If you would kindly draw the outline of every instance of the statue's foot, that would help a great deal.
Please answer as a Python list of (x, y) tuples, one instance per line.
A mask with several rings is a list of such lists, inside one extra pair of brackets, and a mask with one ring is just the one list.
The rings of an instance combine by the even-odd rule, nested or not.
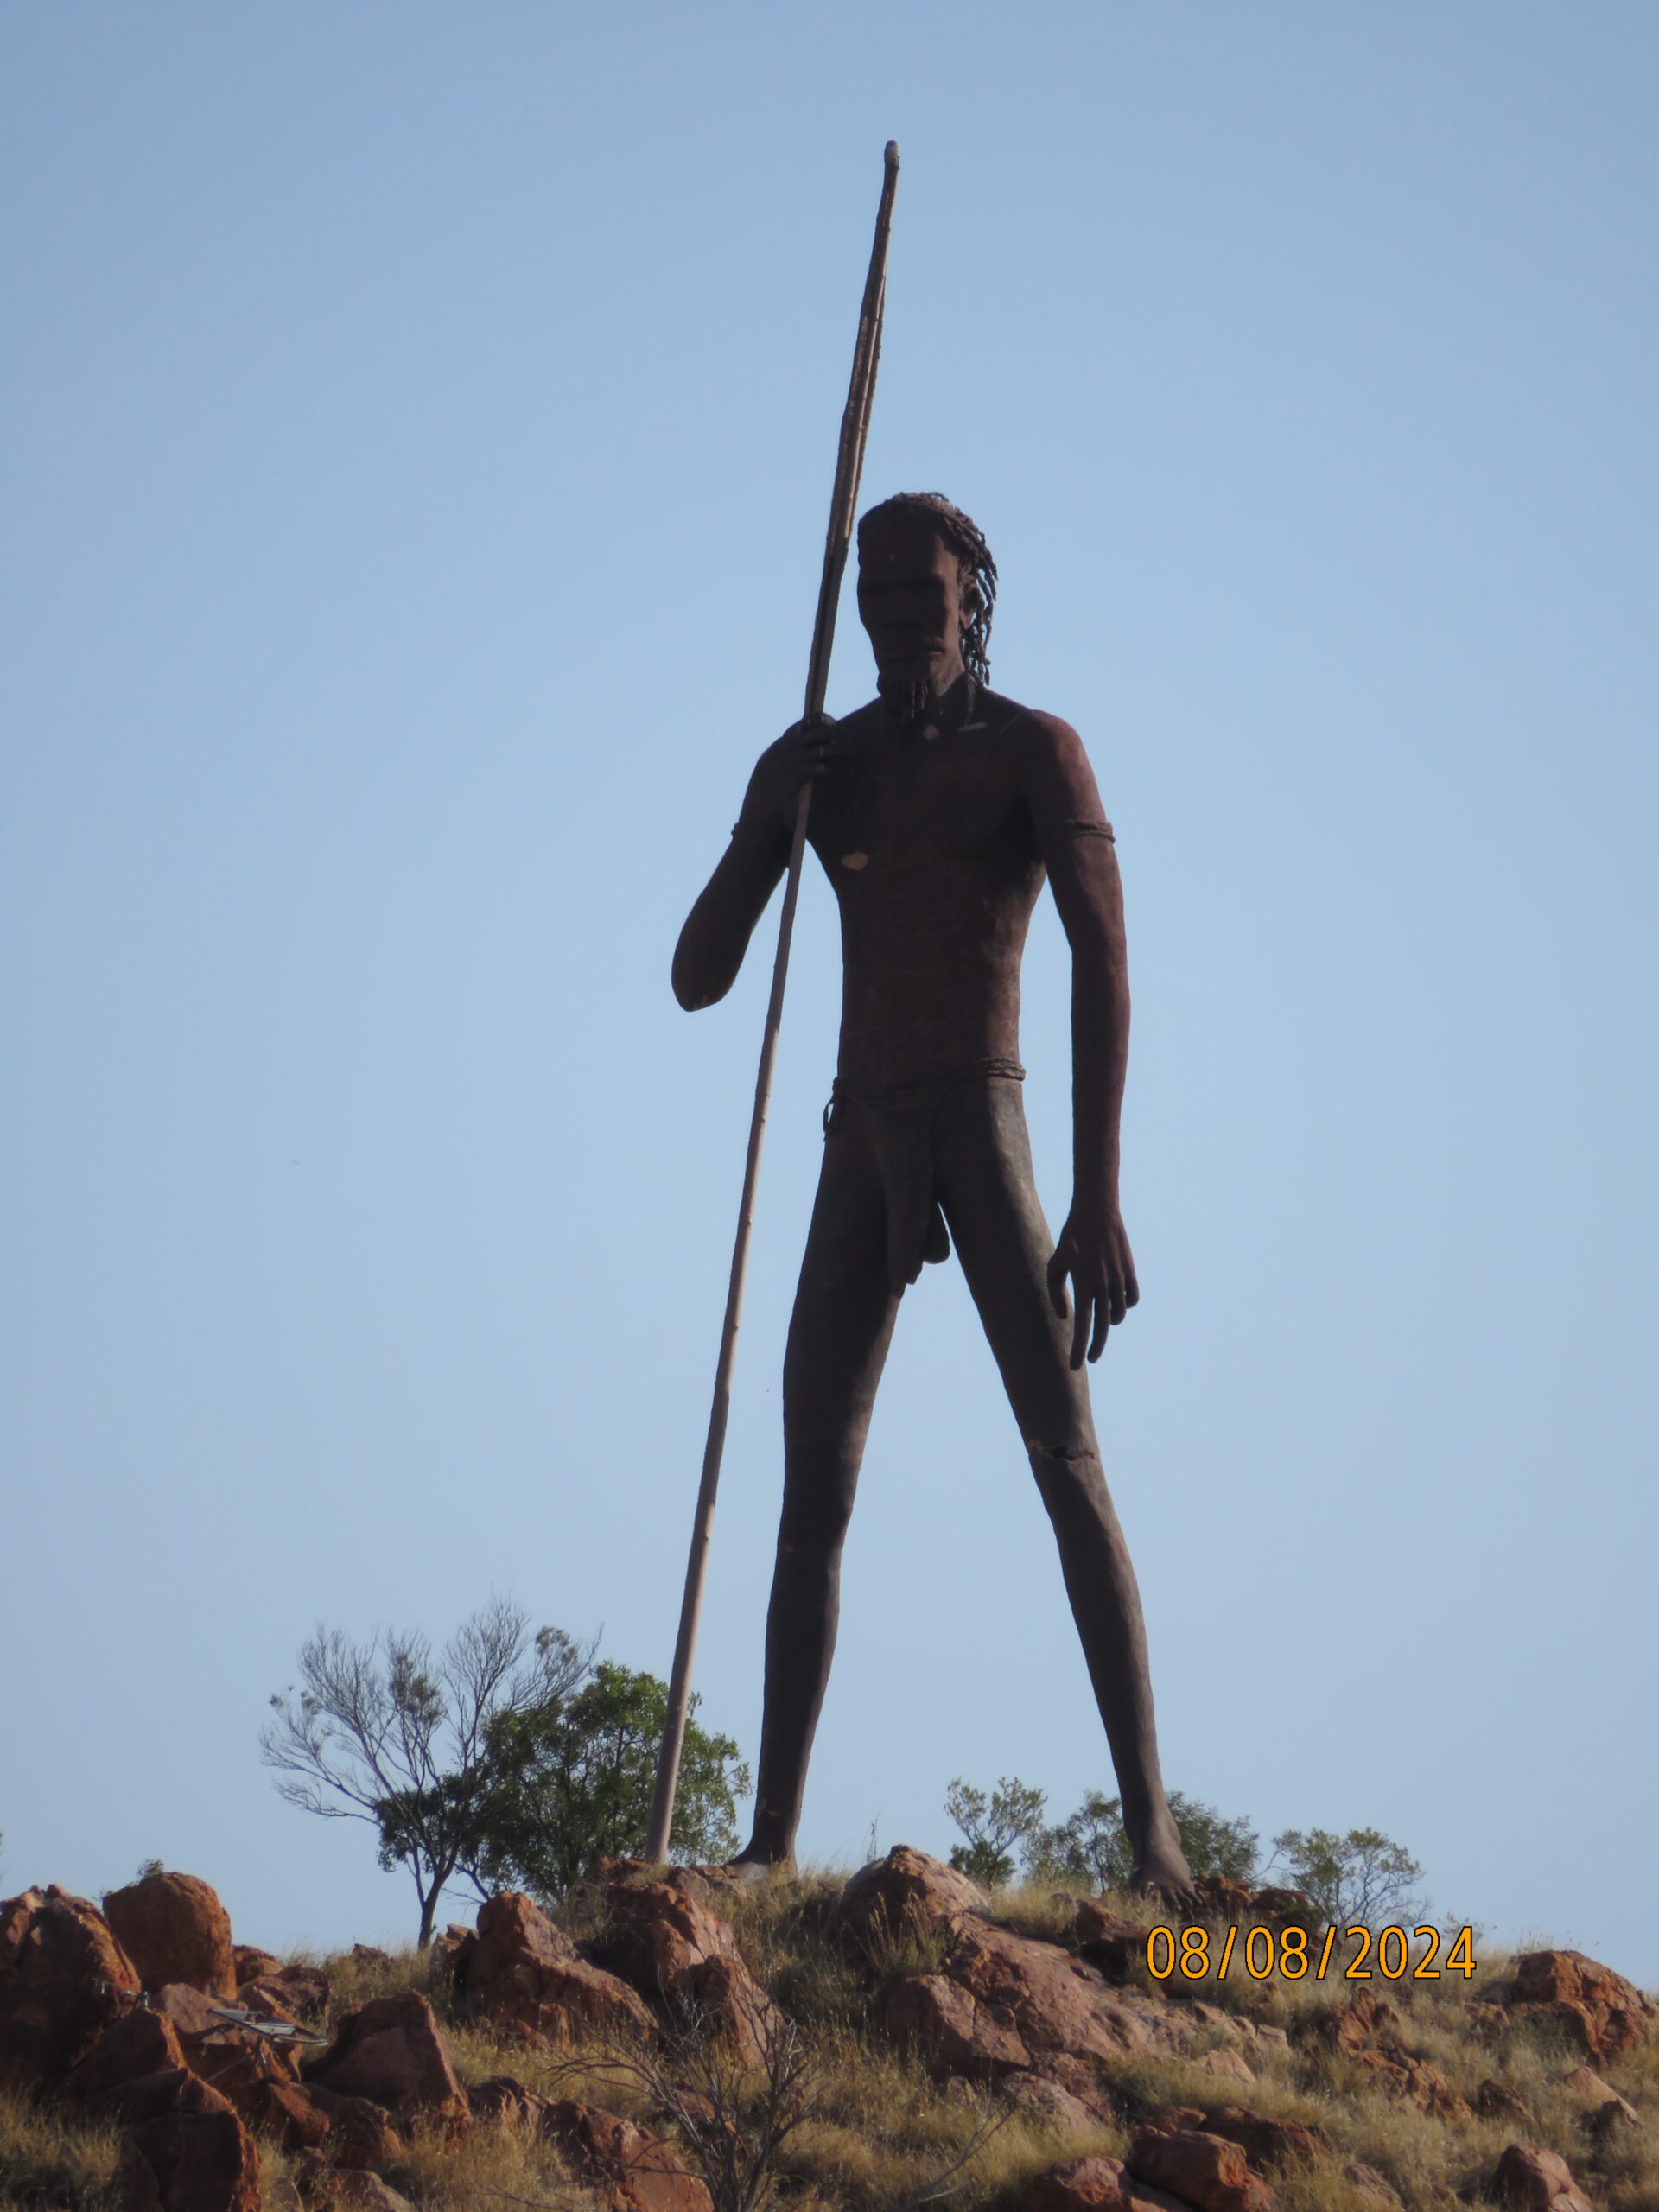
[(1147, 1897), (1160, 1902), (1173, 1913), (1192, 1920), (1203, 1907), (1178, 1838), (1172, 1834), (1169, 1838), (1148, 1844), (1137, 1859), (1128, 1885), (1132, 1894)]
[(759, 1887), (773, 1879), (792, 1878), (796, 1872), (796, 1863), (792, 1853), (785, 1853), (775, 1857), (766, 1855), (752, 1845), (722, 1869), (726, 1875), (739, 1886), (746, 1888)]

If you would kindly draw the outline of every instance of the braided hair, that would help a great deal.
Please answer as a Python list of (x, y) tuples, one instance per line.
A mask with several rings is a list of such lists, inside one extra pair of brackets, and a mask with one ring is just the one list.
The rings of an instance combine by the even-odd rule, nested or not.
[(900, 493), (869, 509), (861, 521), (860, 529), (878, 517), (899, 512), (921, 516), (931, 522), (947, 549), (957, 556), (963, 567), (961, 652), (968, 671), (982, 686), (988, 683), (988, 646), (997, 586), (997, 568), (983, 535), (970, 517), (938, 493)]

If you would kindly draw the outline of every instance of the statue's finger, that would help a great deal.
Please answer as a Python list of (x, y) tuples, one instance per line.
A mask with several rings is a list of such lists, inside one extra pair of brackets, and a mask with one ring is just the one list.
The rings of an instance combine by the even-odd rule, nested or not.
[(1085, 1348), (1088, 1342), (1091, 1313), (1097, 1307), (1097, 1297), (1077, 1284), (1077, 1288), (1076, 1306), (1070, 1364), (1074, 1370), (1079, 1369), (1084, 1362)]
[[(1088, 1353), (1088, 1359), (1091, 1363), (1098, 1361), (1105, 1346), (1109, 1325), (1105, 1300), (1102, 1299), (1096, 1301), (1094, 1328)], [(1121, 1313), (1114, 1312), (1109, 1319), (1113, 1322), (1122, 1318)]]

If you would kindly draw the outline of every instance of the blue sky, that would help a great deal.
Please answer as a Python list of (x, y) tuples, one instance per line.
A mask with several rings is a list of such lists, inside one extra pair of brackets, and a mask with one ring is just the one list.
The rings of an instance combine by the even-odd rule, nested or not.
[[(1659, 1982), (1651, 1880), (1655, 1371), (1656, 267), (1659, 17), (1642, 4), (905, 6), (49, 6), (23, 0), (0, 23), (4, 289), (4, 1411), (8, 1497), (0, 1541), (0, 1884), (110, 1887), (152, 1854), (214, 1881), (248, 1941), (334, 1943), (410, 1931), (413, 1898), (359, 1832), (283, 1808), (254, 1748), (265, 1704), (314, 1624), (448, 1630), (492, 1592), (667, 1671), (766, 982), (758, 957), (721, 1007), (688, 1020), (666, 988), (678, 922), (722, 847), (753, 755), (799, 710), (834, 443), (885, 139), (905, 151), (867, 496), (937, 485), (976, 516), (1002, 568), (994, 680), (1082, 729), (1121, 839), (1136, 1001), (1123, 1193), (1145, 1299), (1096, 1372), (1096, 1418), (1145, 1593), (1168, 1778), (1262, 1829), (1374, 1823), (1409, 1844), (1435, 1905), (1507, 1936), (1541, 1931)], [(1019, 1774), (1064, 1814), (1110, 1775), (1042, 1515), (956, 1268), (906, 1297), (849, 1550), (842, 1647), (808, 1798), (807, 1849), (856, 1861), (871, 1837), (944, 1849), (947, 1783)], [(753, 1747), (779, 1471), (779, 1366), (834, 1058), (838, 968), (828, 891), (808, 881), (786, 1020), (699, 1671), (708, 1717)], [(1027, 956), (1027, 1102), (1050, 1217), (1067, 1202), (1068, 968), (1046, 904)], [(871, 688), (849, 597), (830, 696), (844, 711)]]

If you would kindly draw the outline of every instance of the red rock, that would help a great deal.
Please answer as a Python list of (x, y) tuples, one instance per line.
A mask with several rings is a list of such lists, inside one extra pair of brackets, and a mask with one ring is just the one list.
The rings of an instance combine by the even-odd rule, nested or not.
[(886, 2031), (895, 2043), (912, 2049), (934, 2079), (988, 2080), (1030, 2069), (1033, 2059), (1005, 2008), (979, 2005), (969, 1992), (945, 1975), (925, 1975), (901, 1981), (888, 1993), (885, 2011)]
[(859, 1942), (867, 1949), (883, 1949), (908, 1936), (943, 1925), (954, 1926), (963, 1916), (983, 1912), (985, 1896), (966, 1875), (908, 1846), (897, 1846), (882, 1859), (866, 1866), (849, 1880), (832, 1916), (831, 1925)]
[(1249, 2084), (1255, 2082), (1256, 2075), (1236, 2048), (1226, 2047), (1211, 2050), (1199, 2055), (1195, 2062), (1200, 2069), (1218, 2077)]
[(93, 1904), (55, 1886), (25, 1892), (0, 1904), (0, 2086), (25, 2093), (54, 2088), (105, 2028), (134, 2007), (142, 1986), (137, 1971)]
[(108, 1924), (141, 1974), (146, 1989), (156, 1989), (168, 1983), (185, 1983), (207, 1995), (229, 2000), (235, 1998), (238, 1980), (229, 1917), (208, 1884), (191, 1875), (163, 1872), (149, 1874), (104, 1897), (104, 1910)]
[(511, 2076), (495, 2076), (468, 2092), (474, 2117), (476, 2121), (492, 2121), (499, 2126), (531, 2135), (537, 2133), (550, 2101)]
[(1250, 1897), (1249, 1917), (1257, 1922), (1293, 1922), (1312, 1930), (1317, 1916), (1316, 1908), (1307, 1894), (1297, 1889), (1269, 1885), (1255, 1891)]
[(1134, 2137), (1127, 2164), (1133, 2176), (1163, 2190), (1198, 2212), (1272, 2212), (1278, 2201), (1268, 2184), (1252, 2174), (1243, 2149), (1226, 2139), (1203, 2132), (1164, 2133), (1145, 2128)]
[(327, 2139), (327, 2158), (339, 2168), (374, 2171), (400, 2164), (407, 2156), (406, 2146), (384, 2106), (365, 2096), (337, 2093), (315, 2082), (302, 2086), (314, 2108), (329, 2122), (330, 2133)]
[(1589, 2202), (1578, 2189), (1566, 2162), (1549, 2150), (1515, 2144), (1507, 2147), (1498, 2161), (1493, 2180), (1500, 2200), (1525, 2212), (1594, 2212)]
[(368, 2097), (397, 2118), (420, 2118), (440, 2124), (452, 2143), (464, 2139), (469, 2120), (468, 2099), (455, 2072), (429, 2003), (416, 1992), (373, 2000), (342, 2018), (331, 2048), (303, 2068), (307, 2086), (319, 2085), (337, 2094)]
[(1033, 2057), (1052, 2051), (1112, 2060), (1153, 2048), (1155, 2039), (1149, 2025), (1150, 2001), (1110, 1987), (1098, 1972), (1058, 1946), (1022, 1937), (982, 1920), (959, 1923), (957, 1945), (945, 1964), (944, 1974), (995, 2017), (1004, 2017)]
[(170, 2021), (156, 2012), (139, 2007), (107, 2026), (61, 2082), (60, 2094), (67, 2101), (98, 2107), (129, 2083), (156, 2074), (185, 2069), (188, 2062), (178, 2036)]
[(1370, 1992), (1361, 1991), (1347, 2004), (1309, 2026), (1308, 2034), (1324, 2037), (1377, 2078), (1381, 2085), (1427, 2113), (1446, 2121), (1463, 2121), (1472, 2117), (1471, 2107), (1440, 2069), (1410, 2053), (1399, 2038), (1399, 2015), (1387, 2000)]
[(1032, 2122), (1054, 2131), (1068, 2133), (1096, 2125), (1102, 2114), (1096, 2108), (1060, 2082), (1047, 2075), (1025, 2072), (1008, 2075), (1001, 2084), (1001, 2094), (1006, 2102)]
[(233, 1967), (238, 1988), (244, 1984), (283, 1971), (283, 1962), (277, 1956), (257, 1948), (235, 1944), (232, 1948)]
[(550, 2104), (543, 2118), (543, 2134), (563, 2151), (585, 2183), (594, 2190), (607, 2212), (711, 2212), (712, 2200), (705, 2185), (691, 2175), (671, 2149), (626, 2119), (572, 2099)]
[(284, 2080), (259, 2084), (243, 2105), (242, 2116), (257, 2135), (271, 2137), (284, 2151), (295, 2152), (323, 2148), (334, 2133), (332, 2122), (317, 2101), (316, 2093), (298, 2083)]
[(643, 1882), (614, 1879), (607, 1887), (607, 1927), (604, 1956), (639, 1991), (675, 2015), (696, 2017), (726, 2036), (751, 2060), (759, 2060), (782, 2018), (747, 1967), (728, 1923), (699, 1900), (696, 1891), (709, 1894), (709, 1885), (676, 1869)]
[(1160, 2190), (1131, 2176), (1118, 2159), (1103, 2154), (1069, 2160), (1038, 2176), (1025, 2201), (1024, 2212), (1189, 2212), (1189, 2209)]
[(1274, 2171), (1286, 2164), (1310, 2161), (1326, 2147), (1324, 2137), (1315, 2129), (1298, 2121), (1266, 2119), (1234, 2106), (1207, 2108), (1201, 2116), (1201, 2130), (1238, 2145), (1253, 2167)]
[(581, 1958), (566, 1936), (527, 1896), (506, 1892), (488, 1901), (480, 1911), (478, 1933), (465, 1967), (465, 2005), (469, 2015), (541, 2038), (564, 2042), (574, 2032), (605, 2034), (624, 2030), (647, 2037), (655, 2033), (655, 2019), (636, 1991), (623, 1980)]
[(347, 2209), (347, 2212), (412, 2212), (411, 2202), (385, 2183), (378, 2175), (365, 2171), (343, 2171), (337, 2172), (331, 2195), (334, 2204)]
[(1084, 1957), (1116, 1980), (1122, 1978), (1135, 1961), (1146, 1959), (1147, 1929), (1113, 1913), (1093, 1900), (1081, 1900), (1076, 1907), (1069, 1938)]
[(475, 1931), (461, 1923), (450, 1923), (430, 1943), (429, 1955), (435, 1971), (448, 1974), (459, 1984), (464, 1983), (477, 1941)]
[(331, 1993), (330, 1978), (321, 1967), (296, 1964), (269, 1970), (244, 1980), (238, 1986), (236, 2001), (251, 2010), (289, 2016), (297, 2020), (315, 2020), (326, 2013)]
[(227, 2109), (186, 2112), (144, 2121), (124, 2131), (120, 2143), (118, 2180), (121, 2212), (260, 2212), (258, 2154), (251, 2138), (234, 2113)]
[(1651, 2033), (1659, 2018), (1659, 2010), (1625, 1979), (1576, 1950), (1549, 1950), (1527, 1955), (1517, 1961), (1510, 1998), (1511, 2014), (1557, 2026), (1590, 2058), (1615, 2059)]
[(168, 2020), (175, 2031), (188, 2065), (205, 2080), (211, 2081), (246, 2119), (254, 2116), (261, 2086), (274, 2081), (295, 2081), (298, 2074), (297, 2055), (291, 2044), (277, 2044), (251, 2030), (238, 2027), (213, 2009), (216, 2003), (187, 1983), (168, 1983), (155, 1993), (150, 2003), (155, 2014)]
[(1211, 1875), (1194, 1877), (1192, 1885), (1198, 1898), (1200, 1916), (1227, 1923), (1242, 1925), (1261, 1916), (1254, 1912), (1255, 1894), (1247, 1885), (1229, 1878)]
[(1505, 2084), (1490, 2076), (1478, 2085), (1474, 2101), (1474, 2110), (1480, 2118), (1502, 2120), (1529, 2128), (1535, 2125), (1533, 2115), (1520, 2096)]
[(1605, 2135), (1622, 2126), (1640, 2126), (1640, 2115), (1624, 2096), (1588, 2067), (1579, 2067), (1565, 2076), (1563, 2086), (1585, 2110), (1586, 2123), (1596, 2135)]

